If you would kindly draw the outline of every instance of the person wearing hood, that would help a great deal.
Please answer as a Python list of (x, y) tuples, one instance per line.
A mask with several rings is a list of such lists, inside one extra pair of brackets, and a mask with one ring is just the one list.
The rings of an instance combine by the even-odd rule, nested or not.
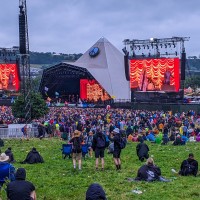
[(43, 163), (44, 161), (42, 157), (36, 149), (36, 148), (33, 147), (32, 149), (28, 154), (26, 158), (22, 163), (25, 164), (25, 163), (32, 164), (39, 163)]
[(12, 154), (12, 150), (11, 147), (8, 147), (8, 148), (5, 152), (6, 155), (9, 156), (9, 161), (10, 163), (14, 163), (15, 162), (13, 152)]
[(198, 160), (197, 162), (194, 158), (194, 154), (192, 153), (190, 153), (188, 157), (188, 159), (184, 160), (181, 165), (179, 173), (180, 175), (185, 176), (191, 175), (196, 176), (198, 171)]
[(36, 200), (36, 196), (35, 187), (31, 182), (25, 180), (26, 178), (26, 170), (23, 168), (18, 168), (16, 174), (16, 180), (12, 182), (10, 182), (7, 186), (7, 198), (10, 200)]
[(138, 157), (140, 161), (144, 161), (145, 157), (147, 160), (149, 157), (149, 153), (148, 155), (149, 149), (148, 145), (144, 143), (144, 141), (142, 137), (139, 137), (139, 142), (140, 142), (136, 147), (136, 152)]
[(104, 170), (104, 153), (106, 145), (106, 138), (102, 131), (100, 127), (97, 127), (97, 131), (93, 138), (92, 148), (95, 152), (95, 156), (96, 160), (95, 165), (96, 163), (96, 170), (98, 170), (99, 160), (100, 157), (101, 159), (102, 170)]
[(107, 200), (105, 192), (102, 187), (102, 186), (97, 183), (95, 183), (91, 184), (88, 188), (88, 189), (86, 193), (86, 199), (84, 200)]

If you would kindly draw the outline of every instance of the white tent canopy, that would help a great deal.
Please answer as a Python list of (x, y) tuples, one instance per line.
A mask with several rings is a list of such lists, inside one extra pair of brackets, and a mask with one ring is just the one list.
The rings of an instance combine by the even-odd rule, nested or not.
[[(129, 83), (126, 79), (125, 75), (124, 62), (124, 58), (123, 54), (106, 39), (105, 38), (101, 38), (88, 50), (74, 63), (72, 63), (76, 66), (86, 68), (93, 76), (99, 83), (108, 93), (110, 96), (114, 96), (116, 100), (117, 99), (130, 99), (130, 90)], [(95, 47), (98, 47), (99, 51), (98, 55), (92, 58), (89, 54), (90, 50)]]

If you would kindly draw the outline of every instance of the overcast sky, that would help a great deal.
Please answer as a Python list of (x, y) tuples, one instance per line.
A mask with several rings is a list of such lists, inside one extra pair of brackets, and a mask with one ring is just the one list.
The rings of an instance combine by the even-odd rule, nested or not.
[[(32, 51), (66, 53), (83, 53), (88, 49), (102, 36), (106, 38), (121, 51), (123, 47), (122, 41), (127, 38), (132, 39), (147, 39), (151, 37), (161, 38), (165, 37), (180, 36), (190, 37), (190, 41), (186, 43), (186, 47), (187, 55), (200, 55), (200, 0), (27, 0), (30, 49)], [(1, 9), (0, 16), (0, 47), (7, 47), (18, 46), (18, 21), (19, 7), (18, 9), (19, 0), (0, 0)]]

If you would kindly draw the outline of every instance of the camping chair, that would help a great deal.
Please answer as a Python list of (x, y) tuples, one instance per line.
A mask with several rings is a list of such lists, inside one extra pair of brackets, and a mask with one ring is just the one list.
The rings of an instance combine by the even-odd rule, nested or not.
[(72, 148), (72, 144), (63, 144), (62, 147), (61, 151), (62, 149), (62, 156), (64, 160), (67, 156), (70, 158), (71, 158)]
[(87, 144), (83, 144), (82, 147), (82, 155), (85, 160), (86, 153), (87, 155), (88, 153), (88, 145)]
[(6, 181), (6, 180), (10, 180), (11, 178), (11, 172), (10, 174), (11, 167), (10, 163), (5, 162), (7, 163), (1, 162), (0, 163), (0, 189)]

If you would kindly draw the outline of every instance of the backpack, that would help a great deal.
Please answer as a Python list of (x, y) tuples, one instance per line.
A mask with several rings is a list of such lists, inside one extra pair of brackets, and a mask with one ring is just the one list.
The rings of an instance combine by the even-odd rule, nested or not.
[(82, 147), (81, 143), (80, 138), (74, 138), (73, 145), (73, 152), (76, 153), (81, 153), (82, 149)]
[(126, 139), (121, 137), (120, 140), (120, 141), (119, 145), (120, 149), (124, 149), (126, 146)]
[(22, 133), (24, 133), (24, 128), (25, 127), (21, 128)]
[(193, 172), (195, 167), (187, 161), (185, 162), (187, 162), (185, 166), (184, 164), (183, 173), (184, 176), (191, 175)]
[(106, 144), (106, 142), (104, 136), (102, 135), (103, 136), (98, 136), (97, 139), (97, 148), (104, 148)]

